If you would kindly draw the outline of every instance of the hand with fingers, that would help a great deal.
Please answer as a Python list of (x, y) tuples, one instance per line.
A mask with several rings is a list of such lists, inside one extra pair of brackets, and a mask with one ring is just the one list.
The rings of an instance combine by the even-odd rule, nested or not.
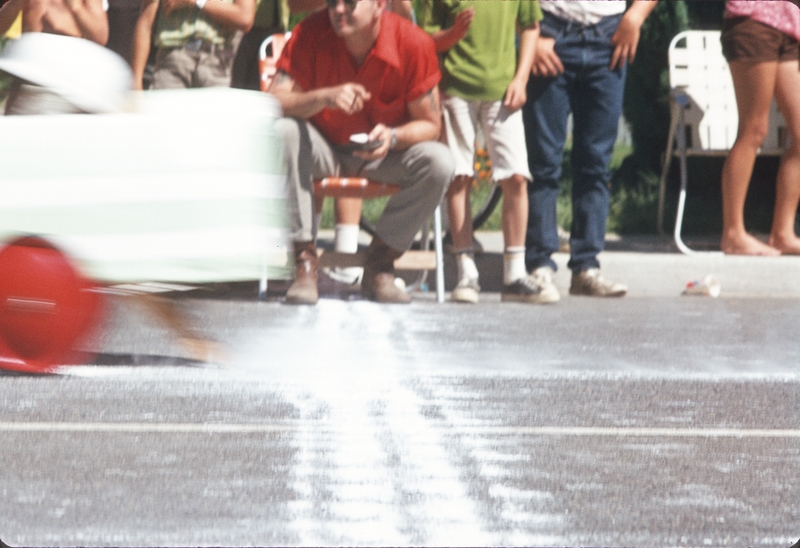
[(564, 67), (562, 61), (555, 51), (555, 39), (542, 36), (537, 40), (536, 53), (531, 72), (533, 76), (553, 78), (564, 72)]
[(362, 110), (366, 102), (371, 98), (371, 94), (362, 85), (354, 83), (347, 83), (330, 88), (327, 99), (327, 103), (329, 107), (338, 109), (343, 111), (347, 114), (353, 114)]
[(392, 144), (392, 128), (382, 124), (377, 124), (368, 135), (368, 141), (371, 142), (379, 141), (381, 144), (373, 150), (361, 150), (353, 152), (353, 155), (365, 160), (373, 160), (382, 158), (386, 156)]
[(521, 108), (525, 103), (527, 99), (527, 91), (526, 93), (527, 82), (524, 82), (520, 79), (516, 78), (511, 81), (508, 87), (502, 104), (511, 111), (515, 111)]
[(610, 67), (613, 70), (623, 67), (626, 62), (630, 63), (634, 61), (640, 36), (640, 30), (644, 20), (636, 16), (632, 11), (628, 11), (622, 18), (618, 27), (612, 37), (611, 42), (614, 47)]
[(453, 28), (459, 40), (466, 36), (469, 29), (474, 18), (474, 8), (469, 7), (457, 13), (453, 24)]

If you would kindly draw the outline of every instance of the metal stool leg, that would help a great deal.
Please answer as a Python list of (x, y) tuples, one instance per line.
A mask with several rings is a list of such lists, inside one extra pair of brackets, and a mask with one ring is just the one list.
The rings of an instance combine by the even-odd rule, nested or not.
[(436, 297), (438, 303), (443, 303), (445, 299), (444, 280), (444, 263), (442, 225), (442, 218), (441, 207), (439, 204), (434, 211), (434, 244), (436, 260)]

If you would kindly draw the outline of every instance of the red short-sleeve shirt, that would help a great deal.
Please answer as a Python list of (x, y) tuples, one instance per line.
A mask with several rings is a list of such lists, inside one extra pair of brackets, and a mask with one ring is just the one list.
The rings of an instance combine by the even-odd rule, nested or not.
[(402, 17), (390, 12), (383, 12), (378, 39), (361, 66), (357, 65), (345, 47), (343, 40), (336, 35), (331, 25), (327, 9), (322, 9), (303, 20), (294, 30), (277, 64), (277, 68), (289, 74), (302, 89), (306, 91), (352, 82), (362, 84), (372, 95), (362, 111), (349, 115), (338, 109), (325, 108), (311, 118), (311, 122), (334, 144), (345, 144), (353, 133), (369, 132), (379, 123), (394, 127), (410, 121), (407, 104), (418, 99), (437, 85), (441, 77), (433, 40), (423, 31)]

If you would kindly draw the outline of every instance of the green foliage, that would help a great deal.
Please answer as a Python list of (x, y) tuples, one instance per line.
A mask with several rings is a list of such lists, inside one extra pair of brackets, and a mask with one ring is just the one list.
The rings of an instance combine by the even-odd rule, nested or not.
[(646, 181), (653, 181), (649, 174), (659, 172), (662, 154), (667, 140), (670, 118), (668, 99), (669, 91), (668, 66), (668, 47), (674, 35), (688, 27), (688, 16), (686, 2), (660, 2), (643, 25), (636, 59), (628, 68), (623, 111), (630, 128), (634, 152), (625, 160), (626, 165), (615, 174), (613, 185), (615, 190), (622, 188), (630, 190), (636, 189), (637, 193), (645, 191), (642, 187)]

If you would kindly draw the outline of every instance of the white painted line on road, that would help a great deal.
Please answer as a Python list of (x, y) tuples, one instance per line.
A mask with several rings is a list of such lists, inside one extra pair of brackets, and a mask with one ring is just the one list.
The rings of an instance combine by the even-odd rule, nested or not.
[(176, 423), (89, 423), (67, 422), (0, 422), (0, 431), (9, 432), (77, 432), (140, 433), (232, 433), (237, 434), (287, 432), (296, 430), (296, 426), (288, 425), (268, 424)]
[(594, 436), (633, 437), (711, 437), (718, 438), (722, 437), (741, 438), (800, 438), (800, 430), (794, 429), (747, 429), (725, 428), (646, 428), (602, 427), (465, 427), (466, 431), (497, 435), (564, 436), (581, 436), (590, 437)]
[[(447, 429), (455, 433), (460, 433), (509, 436), (571, 436), (594, 437), (695, 437), (718, 438), (800, 438), (800, 429), (747, 429), (725, 428), (629, 428), (607, 427), (504, 427), (482, 426), (454, 426)], [(299, 429), (299, 423), (279, 424), (189, 423), (166, 423), (116, 422), (94, 423), (66, 422), (0, 422), (0, 432), (102, 432), (115, 433), (119, 432), (142, 433), (230, 433), (235, 434), (290, 432)], [(327, 424), (323, 421), (309, 421), (324, 429)]]

